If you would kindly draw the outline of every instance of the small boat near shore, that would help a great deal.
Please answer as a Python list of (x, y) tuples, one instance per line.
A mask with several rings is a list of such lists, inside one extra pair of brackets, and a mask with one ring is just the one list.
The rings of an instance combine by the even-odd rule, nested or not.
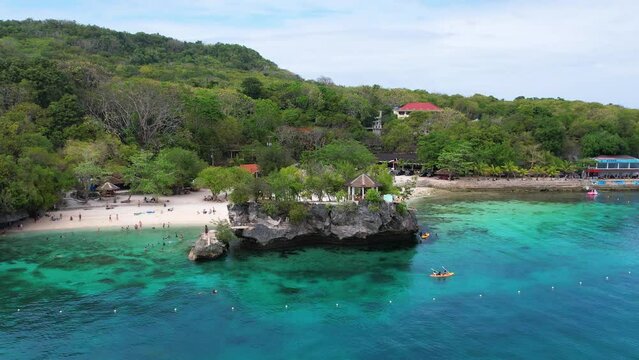
[(588, 190), (587, 195), (592, 197), (595, 196), (599, 195), (598, 191), (595, 189), (593, 189), (589, 191)]
[(430, 274), (430, 277), (437, 278), (445, 278), (450, 277), (455, 275), (455, 273), (453, 272), (446, 272), (448, 273), (434, 274)]
[(426, 233), (422, 233), (420, 236), (422, 240), (423, 239), (425, 240), (429, 238), (430, 237), (430, 233), (424, 232)]
[(453, 272), (448, 271), (443, 265), (442, 267), (443, 271), (438, 271), (432, 268), (431, 267), (432, 272), (430, 275), (430, 277), (435, 278), (445, 278), (450, 277), (455, 275), (455, 273)]

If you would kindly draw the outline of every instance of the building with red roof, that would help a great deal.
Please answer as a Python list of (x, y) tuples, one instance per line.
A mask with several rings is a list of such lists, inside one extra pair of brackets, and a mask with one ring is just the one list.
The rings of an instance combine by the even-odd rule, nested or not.
[(258, 164), (242, 164), (238, 166), (247, 171), (253, 175), (257, 177), (260, 171), (260, 168)]
[(435, 105), (429, 102), (411, 102), (413, 103), (408, 103), (400, 107), (393, 110), (394, 114), (400, 119), (408, 117), (413, 111), (422, 111), (429, 112), (438, 111), (442, 111), (442, 109)]

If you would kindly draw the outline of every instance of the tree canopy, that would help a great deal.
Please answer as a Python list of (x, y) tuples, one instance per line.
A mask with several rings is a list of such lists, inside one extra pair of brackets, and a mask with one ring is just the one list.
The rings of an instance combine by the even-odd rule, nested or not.
[[(515, 168), (531, 173), (565, 171), (585, 158), (607, 154), (639, 156), (639, 110), (618, 106), (550, 98), (518, 98), (510, 101), (478, 94), (469, 97), (433, 93), (422, 90), (388, 89), (376, 86), (341, 87), (326, 77), (307, 81), (267, 60), (255, 51), (239, 45), (186, 42), (162, 36), (140, 33), (132, 34), (57, 20), (0, 21), (0, 214), (27, 213), (34, 215), (53, 206), (66, 190), (76, 189), (81, 193), (106, 176), (121, 175), (133, 191), (163, 194), (178, 192), (197, 177), (207, 179), (206, 164), (226, 166), (258, 162), (265, 179), (235, 184), (243, 198), (274, 193), (273, 184), (285, 199), (299, 195), (295, 188), (286, 190), (280, 179), (296, 180), (294, 176), (280, 172), (294, 164), (304, 173), (305, 190), (319, 195), (335, 196), (337, 184), (368, 170), (375, 161), (374, 152), (417, 152), (419, 161), (432, 168), (447, 168), (459, 174), (495, 173), (498, 169), (512, 175)], [(432, 102), (444, 110), (436, 113), (416, 112), (406, 119), (396, 119), (391, 109), (413, 101)], [(381, 111), (384, 129), (380, 138), (367, 131)], [(207, 185), (218, 188), (209, 178)]]

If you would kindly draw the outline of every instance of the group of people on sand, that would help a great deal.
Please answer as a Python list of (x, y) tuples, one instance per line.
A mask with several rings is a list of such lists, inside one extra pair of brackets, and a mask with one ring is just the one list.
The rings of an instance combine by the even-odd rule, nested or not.
[[(216, 212), (214, 208), (210, 208), (210, 210), (209, 208), (207, 212), (207, 209), (203, 209), (202, 212), (202, 214), (215, 214), (215, 212)], [(199, 209), (197, 212), (198, 216), (200, 213)]]

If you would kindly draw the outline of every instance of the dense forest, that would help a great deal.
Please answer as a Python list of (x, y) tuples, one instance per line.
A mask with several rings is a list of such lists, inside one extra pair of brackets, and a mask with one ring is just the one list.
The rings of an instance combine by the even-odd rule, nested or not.
[[(135, 191), (163, 194), (179, 191), (200, 174), (199, 181), (210, 186), (223, 170), (206, 170), (207, 164), (224, 165), (257, 162), (265, 175), (274, 174), (271, 180), (253, 186), (254, 192), (275, 193), (278, 177), (293, 176), (292, 163), (304, 168), (308, 182), (315, 181), (320, 195), (329, 188), (335, 196), (340, 184), (351, 175), (373, 163), (372, 152), (415, 152), (427, 168), (448, 168), (459, 174), (551, 175), (576, 172), (582, 159), (601, 154), (639, 155), (639, 111), (618, 106), (567, 100), (518, 98), (509, 102), (490, 96), (441, 95), (421, 90), (385, 89), (379, 86), (340, 87), (326, 77), (307, 81), (261, 57), (256, 51), (239, 45), (191, 43), (144, 33), (132, 34), (57, 20), (39, 21), (0, 21), (0, 214), (25, 213), (34, 216), (58, 202), (63, 191), (77, 189), (79, 194), (87, 193), (94, 183), (118, 175)], [(413, 101), (429, 101), (445, 109), (438, 113), (416, 113), (403, 121), (392, 116), (392, 108)], [(381, 110), (384, 129), (381, 138), (366, 130)]]

